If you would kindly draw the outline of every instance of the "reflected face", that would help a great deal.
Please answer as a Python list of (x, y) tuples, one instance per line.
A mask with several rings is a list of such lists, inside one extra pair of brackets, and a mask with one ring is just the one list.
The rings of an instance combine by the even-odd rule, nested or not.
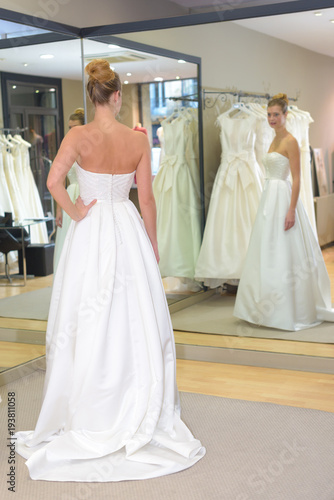
[(285, 126), (286, 119), (287, 113), (283, 113), (282, 108), (278, 105), (274, 105), (276, 106), (268, 107), (267, 112), (267, 117), (269, 125), (275, 130)]
[(80, 120), (69, 120), (69, 124), (68, 122), (69, 129), (72, 129), (73, 127), (80, 126), (81, 124)]

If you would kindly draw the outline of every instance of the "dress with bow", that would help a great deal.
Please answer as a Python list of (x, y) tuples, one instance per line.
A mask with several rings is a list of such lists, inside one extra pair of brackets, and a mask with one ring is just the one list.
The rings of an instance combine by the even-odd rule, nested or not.
[(192, 129), (193, 125), (191, 117), (184, 113), (171, 121), (167, 119), (162, 122), (165, 144), (165, 154), (162, 160), (158, 173), (153, 182), (153, 190), (157, 207), (157, 234), (160, 258), (159, 266), (162, 277), (177, 277), (193, 280), (196, 262), (198, 257), (201, 241), (201, 215), (199, 185), (199, 173), (194, 150)]
[(232, 118), (227, 114), (223, 114), (218, 117), (218, 122), (221, 128), (221, 137), (222, 153), (221, 162), (214, 181), (201, 249), (196, 267), (195, 276), (197, 280), (203, 281), (205, 285), (213, 288), (223, 285), (227, 280), (240, 278), (248, 246), (252, 228), (258, 207), (262, 191), (263, 175), (260, 167), (256, 159), (255, 150), (257, 117), (243, 113)]

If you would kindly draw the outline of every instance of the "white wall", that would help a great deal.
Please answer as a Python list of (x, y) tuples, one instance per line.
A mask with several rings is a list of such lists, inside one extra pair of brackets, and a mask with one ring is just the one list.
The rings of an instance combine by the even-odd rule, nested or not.
[(75, 80), (66, 79), (62, 79), (62, 88), (63, 108), (64, 130), (65, 135), (68, 130), (68, 124), (69, 116), (74, 112), (76, 108), (84, 108), (83, 95), (83, 86), (81, 81)]
[(297, 104), (302, 109), (308, 110), (315, 121), (310, 127), (310, 141), (312, 146), (323, 148), (328, 177), (333, 169), (334, 143), (334, 59), (321, 55), (266, 35), (245, 28), (233, 23), (218, 23), (214, 24), (122, 35), (125, 38), (201, 57), (203, 86), (222, 89), (230, 87), (246, 91), (275, 93), (284, 92), (293, 97), (300, 91), (300, 97)]

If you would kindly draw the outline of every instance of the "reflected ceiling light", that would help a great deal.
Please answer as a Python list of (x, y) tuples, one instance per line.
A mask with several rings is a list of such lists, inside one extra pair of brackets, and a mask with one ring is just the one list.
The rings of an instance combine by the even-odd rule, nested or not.
[(186, 63), (186, 61), (182, 59), (178, 60), (178, 64), (179, 63), (181, 64)]
[(319, 12), (315, 12), (315, 16), (322, 16), (322, 12), (318, 11)]
[(51, 92), (55, 92), (56, 89), (54, 88), (50, 88), (49, 91)]
[(161, 77), (156, 77), (155, 76), (154, 81), (161, 82), (163, 81), (163, 78)]
[(129, 72), (125, 75), (129, 76), (132, 76), (132, 73)]
[(180, 78), (180, 76), (176, 76), (176, 80), (179, 80)]
[(23, 63), (23, 66), (27, 67), (28, 65), (28, 63)]
[(129, 83), (126, 79), (124, 82), (124, 84), (128, 84)]
[(121, 47), (119, 46), (114, 44), (110, 44), (109, 43), (108, 48), (114, 49), (118, 49)]
[(54, 58), (54, 55), (52, 54), (44, 54), (40, 55), (40, 58), (43, 59), (50, 59)]
[(334, 19), (333, 19), (329, 21), (332, 23), (334, 23)]
[(39, 93), (40, 91), (39, 90), (35, 90), (35, 93)]
[(18, 86), (14, 85), (13, 84), (12, 89), (16, 89), (17, 87)]

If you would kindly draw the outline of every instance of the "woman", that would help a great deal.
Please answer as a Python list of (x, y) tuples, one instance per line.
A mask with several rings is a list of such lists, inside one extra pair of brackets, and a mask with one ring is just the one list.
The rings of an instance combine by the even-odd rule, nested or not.
[[(73, 219), (66, 238), (54, 282), (47, 332), (47, 367), (43, 403), (35, 431), (18, 433), (17, 450), (25, 459), (32, 479), (63, 481), (114, 481), (151, 478), (179, 471), (192, 466), (204, 455), (205, 451), (180, 418), (180, 409), (175, 377), (175, 349), (169, 313), (157, 263), (159, 258), (156, 234), (156, 214), (151, 182), (150, 149), (147, 137), (120, 124), (115, 118), (121, 107), (121, 83), (118, 75), (111, 70), (106, 60), (94, 60), (85, 68), (89, 76), (87, 91), (95, 107), (95, 118), (90, 124), (71, 129), (64, 139), (49, 174), (48, 187), (57, 202)], [(73, 203), (64, 187), (65, 176), (76, 160), (80, 197)], [(128, 196), (136, 172), (138, 192), (143, 222)]]
[[(56, 271), (64, 242), (71, 220), (67, 213), (62, 210), (61, 206), (57, 204), (56, 217), (56, 222), (57, 230), (55, 243), (54, 260), (54, 274)], [(69, 195), (72, 202), (75, 202), (79, 195), (79, 188), (76, 171), (76, 162), (74, 164), (67, 174), (67, 178), (69, 182), (67, 189)], [(84, 108), (78, 108), (70, 115), (68, 124), (70, 130), (74, 127), (84, 125), (85, 118), (84, 116)]]
[[(275, 132), (275, 137), (264, 159), (266, 171), (266, 179), (238, 289), (234, 312), (235, 316), (254, 324), (292, 331), (313, 327), (325, 320), (334, 322), (334, 311), (331, 306), (330, 282), (320, 249), (303, 206), (299, 199), (300, 179), (300, 151), (296, 140), (286, 129), (286, 121), (288, 110), (288, 102), (286, 94), (278, 94), (268, 104), (268, 122)], [(290, 171), (292, 178), (292, 188), (289, 179)]]

